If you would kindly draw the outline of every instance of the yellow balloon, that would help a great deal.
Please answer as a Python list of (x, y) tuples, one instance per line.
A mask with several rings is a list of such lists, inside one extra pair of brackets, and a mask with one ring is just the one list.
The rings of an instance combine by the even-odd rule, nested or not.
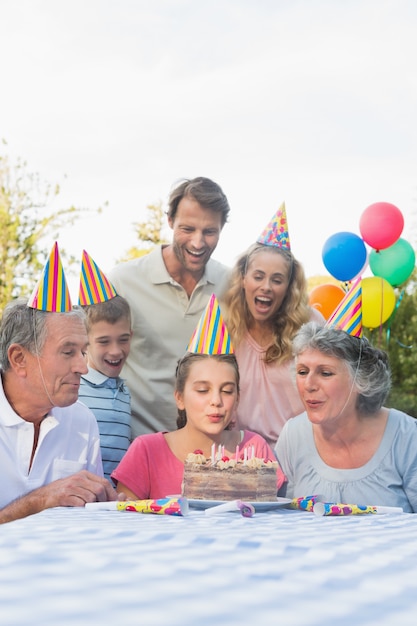
[(362, 291), (362, 325), (371, 329), (376, 328), (383, 324), (391, 315), (395, 306), (395, 293), (393, 288), (387, 280), (381, 277), (371, 277), (362, 279), (361, 283)]

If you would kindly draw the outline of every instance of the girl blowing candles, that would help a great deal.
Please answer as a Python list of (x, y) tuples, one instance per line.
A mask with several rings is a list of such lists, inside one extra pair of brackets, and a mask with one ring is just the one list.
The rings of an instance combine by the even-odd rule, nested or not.
[[(178, 408), (177, 431), (141, 435), (135, 439), (111, 477), (117, 482), (117, 491), (122, 492), (129, 498), (137, 499), (158, 498), (181, 493), (185, 458), (189, 453), (199, 449), (208, 458), (212, 456), (213, 443), (216, 450), (224, 448), (224, 456), (234, 459), (237, 450), (243, 460), (245, 449), (266, 460), (276, 461), (274, 452), (262, 437), (250, 431), (229, 430), (239, 398), (239, 373), (236, 358), (224, 344), (214, 349), (229, 350), (228, 354), (223, 352), (212, 354), (190, 351), (194, 349), (203, 351), (207, 346), (196, 345), (199, 339), (190, 345), (186, 354), (178, 362), (174, 396)], [(279, 468), (277, 474), (277, 489), (284, 483), (284, 477)], [(217, 302), (213, 296), (207, 308), (216, 309), (219, 314)], [(221, 317), (222, 328), (218, 335), (224, 338), (227, 333)], [(202, 317), (207, 322), (207, 310)], [(210, 345), (217, 343), (209, 340)]]

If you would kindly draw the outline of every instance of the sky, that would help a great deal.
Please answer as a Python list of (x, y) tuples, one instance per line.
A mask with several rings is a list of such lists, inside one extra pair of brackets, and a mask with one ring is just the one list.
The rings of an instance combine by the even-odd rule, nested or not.
[(60, 233), (58, 245), (80, 259), (84, 248), (106, 273), (137, 241), (133, 223), (147, 220), (147, 205), (162, 201), (165, 209), (171, 187), (181, 179), (204, 175), (218, 182), (229, 199), (231, 213), (213, 257), (229, 265), (255, 240), (283, 201), (286, 207), (292, 251), (309, 276), (330, 275), (322, 260), (322, 248), (329, 237), (342, 231), (360, 235), (359, 220), (366, 207), (376, 202), (390, 202), (401, 210), (405, 223), (402, 237), (415, 246), (417, 235), (417, 2), (409, 0), (0, 0), (0, 138), (8, 143), (0, 147), (0, 153), (26, 160), (28, 171), (37, 172), (41, 179), (60, 186), (61, 191), (52, 209), (70, 206), (104, 209)]

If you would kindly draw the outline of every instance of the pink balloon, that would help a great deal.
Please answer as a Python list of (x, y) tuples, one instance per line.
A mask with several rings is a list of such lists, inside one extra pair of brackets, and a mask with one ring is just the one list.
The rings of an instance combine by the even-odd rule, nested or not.
[(363, 240), (369, 245), (376, 250), (381, 250), (387, 248), (395, 243), (399, 238), (402, 232), (404, 225), (404, 219), (402, 213), (395, 205), (385, 202), (378, 202), (367, 207), (361, 215), (359, 227)]

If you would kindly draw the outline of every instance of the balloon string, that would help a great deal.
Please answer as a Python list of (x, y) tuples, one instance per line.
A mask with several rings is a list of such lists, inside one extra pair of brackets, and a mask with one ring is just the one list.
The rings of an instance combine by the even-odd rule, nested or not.
[[(395, 305), (394, 311), (393, 312), (389, 319), (388, 323), (387, 334), (387, 344), (388, 346), (391, 336), (391, 328), (392, 320), (394, 319), (395, 315), (396, 312), (403, 298), (406, 289), (402, 289), (402, 290)], [(394, 339), (397, 344), (398, 345), (403, 348), (408, 349), (412, 349), (414, 345), (406, 345), (396, 339)]]
[(384, 301), (384, 285), (382, 277), (381, 280), (381, 291), (382, 295), (381, 302), (380, 316), (379, 335), (379, 342), (381, 345), (382, 341), (383, 324), (382, 317), (383, 319)]
[(413, 347), (413, 345), (406, 345), (402, 343), (397, 340), (395, 340), (398, 345), (403, 348), (408, 349), (412, 349)]

